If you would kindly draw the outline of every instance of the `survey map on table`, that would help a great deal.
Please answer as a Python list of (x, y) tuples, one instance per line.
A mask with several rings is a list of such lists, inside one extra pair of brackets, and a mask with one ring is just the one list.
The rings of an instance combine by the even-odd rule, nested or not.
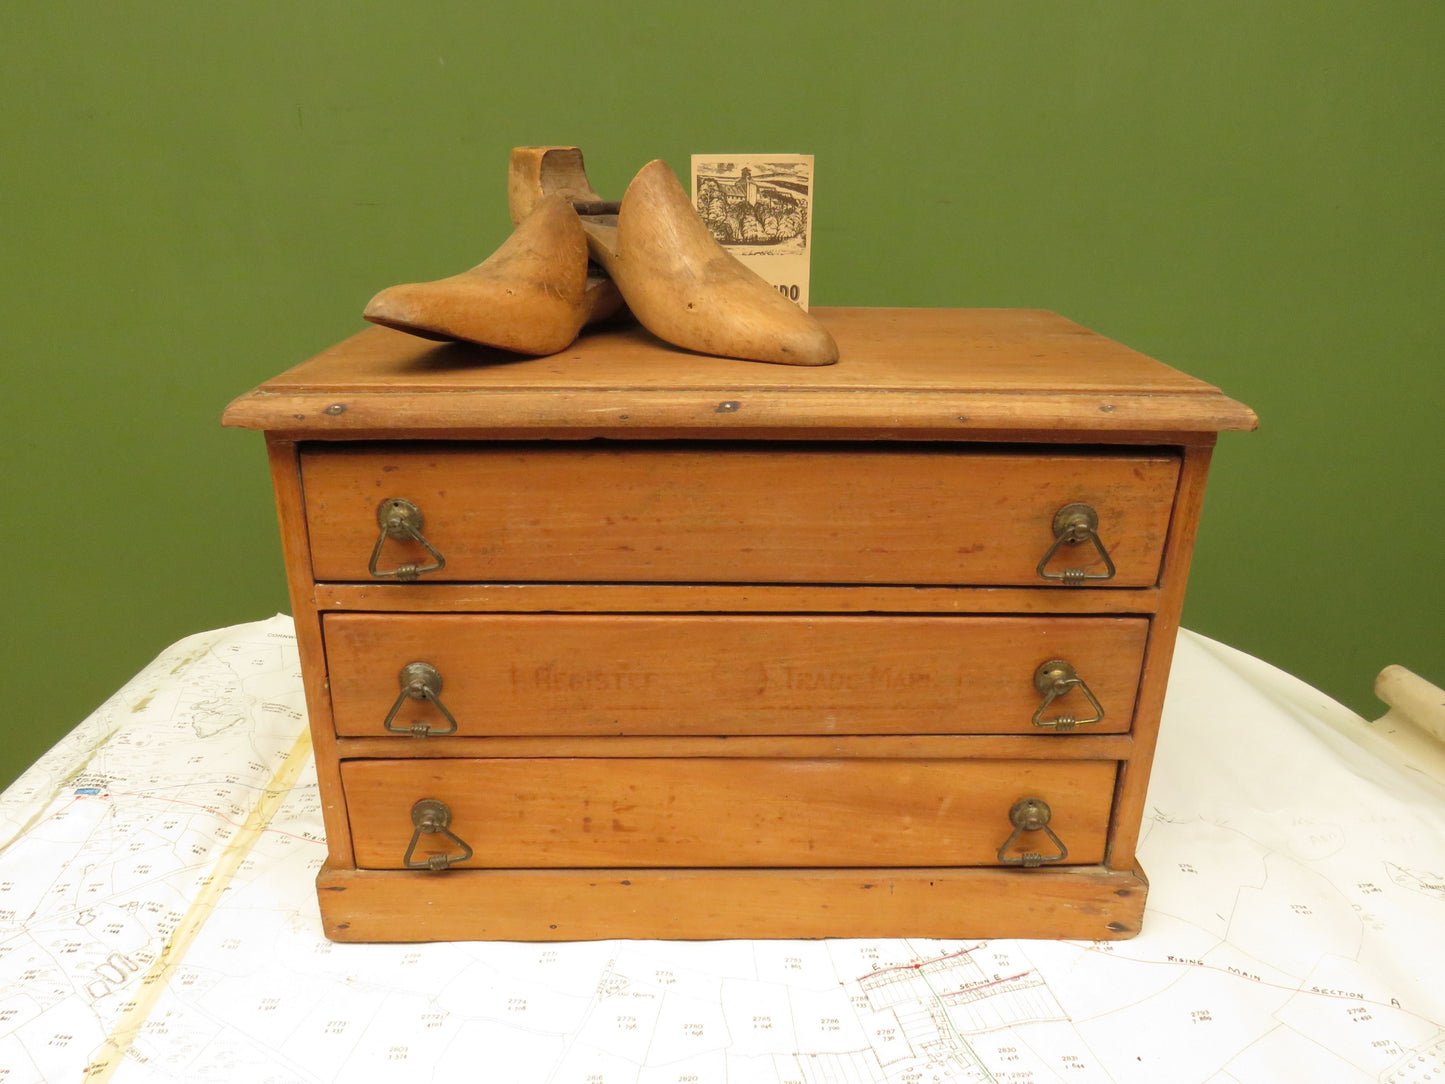
[(188, 638), (164, 653), (0, 797), (0, 1084), (70, 1081), (165, 1082), (497, 1081), (563, 1084), (846, 1084), (964, 1082), (1420, 1082), (1445, 1078), (1445, 794), (1351, 747), (1346, 709), (1243, 654), (1182, 633), (1140, 851), (1152, 886), (1143, 934), (1124, 942), (866, 940), (516, 944), (338, 945), (322, 938), (312, 883), (325, 851), (291, 622), (281, 617)]

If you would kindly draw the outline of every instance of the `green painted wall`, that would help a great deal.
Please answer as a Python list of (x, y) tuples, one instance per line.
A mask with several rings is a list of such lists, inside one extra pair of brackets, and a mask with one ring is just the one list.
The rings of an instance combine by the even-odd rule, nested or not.
[(0, 356), (4, 380), (5, 709), (0, 782), (8, 780), (169, 642), (193, 631), (266, 616), (286, 606), (261, 438), (217, 427), (229, 398), (357, 328), (362, 304), (381, 285), (444, 275), (475, 263), (505, 237), (504, 164), (514, 143), (579, 143), (599, 191), (618, 194), (641, 163), (662, 156), (684, 171), (691, 151), (806, 150), (819, 159), (813, 298), (817, 304), (1048, 307), (1217, 384), (1261, 413), (1260, 433), (1225, 437), (1218, 452), (1185, 623), (1283, 667), (1369, 715), (1373, 673), (1397, 661), (1445, 684), (1440, 572), (1445, 245), (1445, 6), (1418, 2), (1011, 2), (728, 4), (546, 4), (315, 2), (208, 4), (11, 0), (0, 17)]

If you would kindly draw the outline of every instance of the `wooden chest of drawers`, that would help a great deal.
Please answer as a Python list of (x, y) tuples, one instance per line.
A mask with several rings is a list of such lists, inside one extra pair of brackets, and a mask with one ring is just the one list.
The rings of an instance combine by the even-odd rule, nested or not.
[(1254, 415), (1218, 390), (1042, 311), (822, 310), (843, 360), (823, 370), (778, 367), (679, 353), (636, 329), (587, 336), (562, 354), (533, 360), (371, 328), (234, 401), (224, 421), (267, 432), (330, 853), (317, 885), (327, 935), (337, 940), (527, 939), (902, 936), (1126, 937), (1138, 932), (1147, 885), (1133, 857), (1210, 452), (1219, 431), (1253, 428)]

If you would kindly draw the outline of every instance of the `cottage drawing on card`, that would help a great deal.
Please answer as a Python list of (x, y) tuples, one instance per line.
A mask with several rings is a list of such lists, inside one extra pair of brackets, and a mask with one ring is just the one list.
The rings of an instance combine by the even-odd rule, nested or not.
[(693, 203), (713, 236), (732, 254), (805, 310), (808, 306), (812, 216), (814, 159), (812, 155), (693, 155), (692, 160)]

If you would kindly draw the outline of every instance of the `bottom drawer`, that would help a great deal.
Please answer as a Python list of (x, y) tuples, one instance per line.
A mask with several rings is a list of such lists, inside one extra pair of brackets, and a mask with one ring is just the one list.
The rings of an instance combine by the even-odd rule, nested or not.
[[(346, 761), (340, 766), (358, 868), (397, 869), (438, 856), (437, 866), (508, 868), (647, 867), (945, 867), (999, 865), (1031, 851), (1050, 860), (1065, 847), (1067, 864), (1102, 863), (1117, 766), (1115, 761), (876, 759), (638, 758), (632, 759), (496, 758)], [(1016, 828), (1009, 811), (1027, 797), (1040, 800), (1051, 810), (1047, 828)], [(417, 803), (429, 799), (446, 807), (446, 830), (428, 831), (413, 824)]]

